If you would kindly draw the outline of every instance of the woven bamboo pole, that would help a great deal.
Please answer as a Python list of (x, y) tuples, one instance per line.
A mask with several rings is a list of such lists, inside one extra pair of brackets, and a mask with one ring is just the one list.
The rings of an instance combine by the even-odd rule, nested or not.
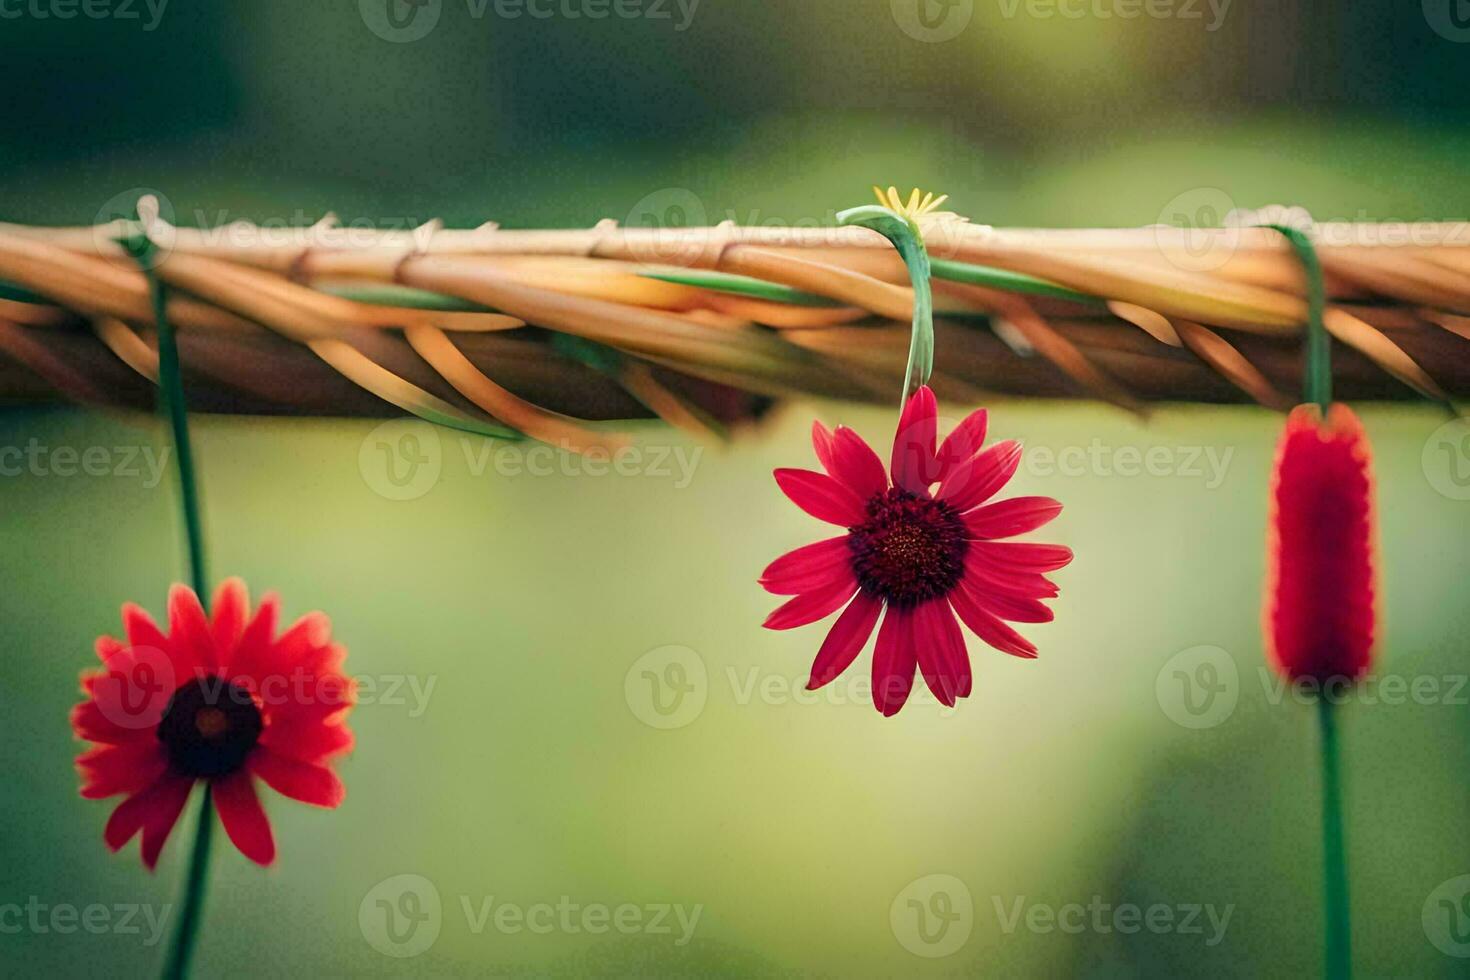
[[(888, 401), (902, 376), (913, 296), (902, 264), (881, 236), (862, 228), (623, 228), (610, 221), (574, 230), (340, 229), (329, 219), (308, 228), (173, 228), (144, 199), (141, 221), (77, 228), (0, 227), (0, 399), (11, 403), (61, 398), (98, 405), (151, 406), (157, 366), (147, 280), (115, 242), (144, 229), (161, 251), (155, 272), (171, 289), (169, 312), (200, 411), (384, 416), (405, 410), (475, 426), (497, 424), (577, 451), (616, 445), (617, 437), (584, 421), (658, 416), (702, 434), (755, 415), (776, 399), (801, 396)], [(1138, 413), (1159, 401), (1254, 402), (1279, 410), (1294, 403), (1300, 383), (1300, 336), (1306, 313), (1304, 274), (1281, 233), (1266, 228), (1069, 230), (996, 229), (941, 215), (923, 226), (936, 267), (939, 354), (934, 384), (940, 396), (966, 401), (1005, 396), (1094, 397)], [(1331, 298), (1326, 324), (1340, 344), (1337, 388), (1344, 399), (1450, 399), (1470, 392), (1470, 227), (1447, 223), (1407, 225), (1331, 224), (1312, 227)]]

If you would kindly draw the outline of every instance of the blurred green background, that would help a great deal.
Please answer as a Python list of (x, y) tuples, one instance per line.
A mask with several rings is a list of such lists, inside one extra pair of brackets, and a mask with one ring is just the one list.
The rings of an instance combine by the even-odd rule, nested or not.
[[(198, 962), (200, 975), (1294, 976), (1320, 969), (1314, 712), (1263, 675), (1258, 620), (1268, 468), (1280, 420), (1259, 409), (1166, 408), (1145, 424), (1097, 404), (995, 404), (993, 430), (1032, 448), (1015, 492), (1056, 495), (1068, 509), (1041, 537), (1073, 546), (1054, 625), (1032, 628), (1043, 658), (1022, 664), (973, 644), (977, 694), (955, 714), (924, 698), (885, 722), (846, 679), (808, 704), (797, 692), (823, 631), (762, 632), (771, 601), (753, 583), (769, 559), (822, 533), (775, 491), (771, 467), (810, 464), (810, 417), (851, 424), (877, 445), (892, 437), (889, 412), (843, 405), (791, 404), (728, 448), (702, 447), (651, 425), (639, 429), (637, 476), (596, 475), (565, 459), (444, 432), (409, 488), (386, 479), (384, 451), (407, 431), (370, 421), (195, 420), (214, 570), (282, 593), (288, 613), (324, 609), (378, 695), (354, 713), (359, 749), (342, 766), (350, 796), (334, 814), (270, 799), (282, 860), (264, 873), (221, 845)], [(166, 193), (180, 223), (312, 221), (331, 209), (347, 220), (551, 227), (643, 218), (673, 191), (691, 191), (712, 221), (812, 223), (863, 199), (873, 181), (941, 188), (977, 222), (1070, 227), (1210, 219), (1204, 208), (1290, 203), (1341, 220), (1463, 219), (1470, 211), (1464, 168), (1470, 47), (1449, 3), (1179, 2), (1127, 19), (1120, 4), (989, 1), (918, 8), (887, 0), (539, 5), (535, 8), (445, 0), (394, 31), (378, 0), (321, 0), (113, 5), (99, 18), (50, 0), (0, 3), (0, 220), (82, 224), (139, 187)], [(67, 712), (96, 634), (116, 631), (123, 600), (160, 610), (181, 556), (170, 482), (149, 475), (164, 436), (154, 419), (51, 408), (0, 412), (0, 449), (104, 448), (117, 474), (65, 476), (59, 463), (0, 477), (3, 766), (0, 819), (0, 961), (6, 974), (149, 976), (162, 956), (147, 934), (23, 927), (6, 906), (162, 905), (176, 900), (188, 827), (178, 830), (155, 877), (100, 844), (108, 806), (77, 799)], [(1424, 407), (1359, 406), (1377, 450), (1384, 568), (1382, 672), (1435, 693), (1402, 702), (1374, 687), (1344, 709), (1357, 958), (1362, 976), (1466, 976), (1440, 902), (1470, 870), (1467, 509), (1458, 430)], [(701, 908), (689, 942), (671, 913), (672, 934), (496, 929), (495, 908), (557, 904)], [(1068, 904), (1176, 908), (1163, 931), (1011, 926), (1017, 904), (1063, 912)], [(386, 938), (378, 897), (397, 902), (404, 887), (441, 910), (403, 945)], [(1127, 460), (1156, 446), (1167, 466), (1134, 476)], [(1190, 905), (1231, 916), (1219, 936), (1206, 911), (1180, 930)], [(651, 685), (684, 670), (686, 701)]]

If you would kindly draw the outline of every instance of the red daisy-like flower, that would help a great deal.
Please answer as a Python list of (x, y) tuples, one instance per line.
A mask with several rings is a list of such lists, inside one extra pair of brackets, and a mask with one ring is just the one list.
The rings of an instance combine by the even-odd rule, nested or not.
[(328, 808), (338, 807), (346, 793), (328, 760), (352, 748), (353, 736), (344, 719), (355, 698), (355, 684), (340, 671), (347, 651), (331, 641), (330, 624), (322, 613), (310, 613), (277, 636), (278, 598), (268, 594), (252, 617), (245, 584), (232, 578), (218, 589), (209, 618), (194, 591), (176, 584), (168, 594), (168, 635), (136, 604), (124, 604), (122, 616), (126, 642), (104, 635), (95, 642), (102, 669), (82, 671), (83, 701), (70, 712), (76, 737), (98, 744), (78, 757), (82, 797), (96, 799), (125, 795), (107, 822), (103, 840), (115, 852), (141, 831), (143, 862), (151, 871), (197, 780), (207, 781), (224, 830), (241, 853), (258, 864), (270, 865), (276, 853), (271, 827), (255, 790), (255, 777), (287, 797)]
[(826, 474), (793, 468), (774, 471), (779, 486), (797, 506), (816, 518), (846, 528), (846, 533), (793, 551), (772, 563), (759, 581), (772, 594), (795, 596), (768, 617), (765, 627), (782, 630), (813, 623), (845, 606), (815, 658), (808, 687), (814, 691), (838, 677), (852, 664), (882, 617), (872, 663), (873, 704), (887, 717), (898, 712), (910, 696), (916, 665), (932, 693), (947, 707), (971, 693), (972, 675), (964, 637), (956, 617), (990, 646), (1018, 657), (1035, 658), (1037, 649), (1005, 622), (1049, 622), (1054, 616), (1041, 600), (1058, 596), (1058, 588), (1044, 574), (1069, 564), (1073, 552), (1064, 546), (1002, 541), (1045, 525), (1061, 511), (1061, 504), (1047, 497), (1025, 497), (989, 502), (1011, 479), (1021, 462), (1021, 445), (1009, 440), (983, 449), (988, 417), (984, 409), (971, 414), (937, 447), (937, 405), (927, 385), (911, 396), (901, 417), (891, 459), (892, 480), (878, 455), (852, 429), (814, 424), (813, 442)]
[(1271, 488), (1264, 632), (1270, 658), (1278, 670), (1290, 680), (1358, 679), (1370, 669), (1375, 638), (1374, 496), (1370, 445), (1360, 421), (1345, 404), (1332, 404), (1324, 420), (1318, 405), (1300, 405), (1291, 412), (1278, 448)]

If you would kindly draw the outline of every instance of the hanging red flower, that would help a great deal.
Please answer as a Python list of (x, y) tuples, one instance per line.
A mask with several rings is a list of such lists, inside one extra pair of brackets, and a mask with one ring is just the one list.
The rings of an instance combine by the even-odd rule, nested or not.
[(811, 516), (847, 529), (845, 534), (795, 550), (772, 563), (759, 581), (772, 594), (795, 596), (768, 617), (765, 627), (782, 631), (818, 621), (844, 607), (816, 656), (808, 687), (815, 690), (837, 678), (853, 663), (882, 616), (872, 664), (873, 704), (887, 717), (899, 712), (910, 695), (916, 666), (934, 695), (947, 707), (971, 693), (972, 675), (964, 638), (956, 618), (992, 647), (1018, 657), (1035, 658), (1037, 649), (1005, 622), (1049, 622), (1054, 616), (1041, 600), (1057, 596), (1059, 590), (1044, 574), (1069, 564), (1073, 552), (1063, 546), (1001, 541), (1045, 525), (1061, 511), (1061, 504), (1047, 497), (1025, 497), (989, 502), (1010, 480), (1021, 462), (1021, 445), (1010, 440), (983, 449), (988, 417), (984, 409), (971, 414), (936, 448), (937, 405), (927, 385), (910, 397), (901, 416), (891, 459), (891, 477), (880, 458), (853, 430), (841, 426), (834, 432), (815, 422), (812, 441), (826, 473), (795, 469), (776, 469), (775, 478), (788, 497)]
[(125, 794), (107, 822), (103, 840), (114, 851), (142, 832), (142, 862), (152, 869), (196, 782), (207, 781), (224, 830), (240, 852), (260, 865), (270, 865), (276, 854), (271, 828), (255, 789), (256, 778), (287, 797), (325, 807), (338, 807), (346, 793), (328, 760), (351, 749), (354, 738), (344, 719), (355, 698), (353, 682), (340, 671), (346, 649), (332, 642), (327, 617), (313, 612), (277, 636), (278, 598), (268, 594), (252, 617), (245, 585), (235, 578), (220, 586), (209, 618), (193, 590), (176, 584), (169, 593), (167, 636), (139, 606), (127, 603), (122, 611), (126, 642), (104, 635), (95, 644), (103, 668), (82, 672), (82, 689), (88, 698), (71, 711), (71, 724), (78, 738), (99, 744), (78, 757), (82, 797), (97, 799)]
[(1278, 670), (1290, 680), (1358, 679), (1370, 669), (1375, 638), (1374, 494), (1370, 445), (1358, 417), (1344, 404), (1332, 404), (1324, 422), (1319, 406), (1307, 403), (1292, 410), (1278, 448), (1271, 487), (1264, 631), (1269, 655)]

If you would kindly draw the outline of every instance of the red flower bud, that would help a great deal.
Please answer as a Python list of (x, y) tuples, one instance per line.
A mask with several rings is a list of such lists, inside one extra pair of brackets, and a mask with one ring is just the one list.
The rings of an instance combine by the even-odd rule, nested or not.
[(1361, 678), (1370, 668), (1376, 635), (1375, 517), (1370, 445), (1358, 417), (1345, 405), (1333, 403), (1324, 422), (1317, 405), (1300, 405), (1291, 412), (1278, 448), (1271, 488), (1264, 628), (1268, 657), (1287, 679)]

